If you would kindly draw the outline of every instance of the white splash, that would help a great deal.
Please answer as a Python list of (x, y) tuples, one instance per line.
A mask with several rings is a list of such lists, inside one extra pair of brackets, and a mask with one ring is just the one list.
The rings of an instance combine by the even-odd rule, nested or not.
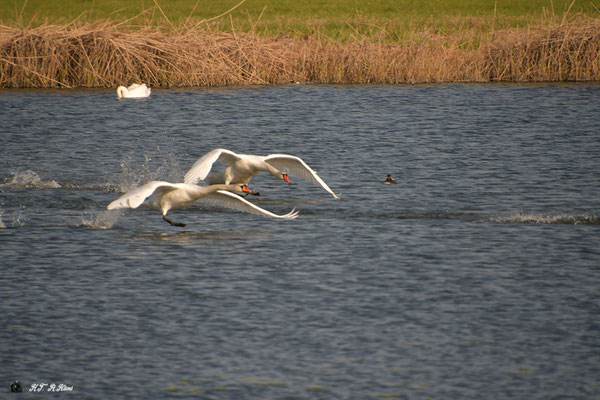
[(4, 210), (0, 209), (0, 229), (16, 228), (23, 227), (26, 219), (23, 215), (21, 211), (18, 211), (14, 213), (10, 213), (6, 215), (4, 214)]
[(125, 193), (152, 180), (163, 180), (175, 182), (181, 181), (182, 177), (181, 169), (179, 166), (179, 160), (172, 154), (168, 154), (166, 159), (163, 160), (161, 164), (156, 167), (150, 164), (153, 162), (151, 155), (145, 154), (143, 163), (139, 164), (138, 162), (133, 160), (130, 155), (121, 161), (121, 168), (122, 172), (120, 177), (119, 188), (120, 192)]
[(10, 182), (0, 185), (0, 187), (28, 188), (59, 188), (62, 186), (53, 180), (42, 181), (38, 174), (35, 171), (28, 170), (24, 172), (18, 172), (15, 174)]
[(117, 221), (122, 214), (122, 212), (118, 211), (103, 211), (97, 214), (89, 216), (90, 220), (83, 216), (80, 226), (92, 229), (111, 229)]

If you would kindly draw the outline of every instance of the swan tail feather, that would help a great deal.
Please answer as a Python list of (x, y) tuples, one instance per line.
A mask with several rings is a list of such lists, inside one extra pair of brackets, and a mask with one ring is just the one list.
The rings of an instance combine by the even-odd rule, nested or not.
[(110, 203), (107, 207), (108, 210), (127, 208), (130, 208), (134, 209), (139, 207), (145, 200), (153, 195), (157, 191), (170, 191), (176, 189), (176, 185), (168, 182), (160, 181), (151, 181), (126, 193), (117, 199)]

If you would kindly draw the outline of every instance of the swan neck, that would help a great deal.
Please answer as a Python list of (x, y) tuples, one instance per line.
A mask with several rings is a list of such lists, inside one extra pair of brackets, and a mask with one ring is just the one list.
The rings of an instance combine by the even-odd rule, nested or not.
[(282, 173), (282, 172), (267, 162), (268, 163), (265, 163), (267, 167), (267, 171), (272, 175), (278, 178), (279, 178)]
[(203, 194), (204, 196), (209, 195), (215, 193), (220, 190), (226, 191), (238, 194), (244, 194), (241, 188), (241, 184), (236, 183), (234, 184), (214, 184), (206, 187), (202, 187)]
[(128, 92), (127, 88), (123, 86), (119, 86), (117, 89), (118, 98), (126, 98), (128, 93)]

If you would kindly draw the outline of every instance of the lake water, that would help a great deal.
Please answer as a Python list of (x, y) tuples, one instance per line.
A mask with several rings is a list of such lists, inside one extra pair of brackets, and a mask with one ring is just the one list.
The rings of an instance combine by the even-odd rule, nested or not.
[[(155, 91), (145, 100), (117, 100), (115, 91), (0, 91), (0, 270), (1, 274), (0, 381), (7, 393), (11, 381), (20, 380), (24, 391), (73, 388), (62, 396), (80, 399), (138, 398), (265, 399), (599, 399), (600, 387), (600, 86), (595, 84), (551, 85), (299, 86)], [(250, 182), (262, 195), (250, 200), (278, 214), (297, 208), (301, 215), (294, 221), (281, 221), (197, 204), (168, 214), (172, 219), (188, 223), (183, 229), (165, 223), (158, 212), (146, 209), (107, 211), (106, 206), (126, 189), (153, 179), (178, 182), (197, 158), (217, 146), (248, 154), (290, 153), (302, 157), (342, 197), (338, 200), (309, 182), (293, 179), (290, 185), (262, 173)], [(389, 173), (399, 184), (382, 184)]]

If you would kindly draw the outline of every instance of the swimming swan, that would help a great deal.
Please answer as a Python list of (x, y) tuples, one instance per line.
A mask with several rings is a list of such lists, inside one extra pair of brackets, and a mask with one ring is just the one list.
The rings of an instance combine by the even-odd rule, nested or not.
[(288, 175), (311, 181), (315, 184), (321, 186), (335, 198), (339, 198), (317, 174), (314, 170), (309, 167), (302, 159), (296, 156), (284, 154), (272, 154), (265, 156), (238, 154), (229, 150), (218, 148), (207, 153), (195, 162), (188, 172), (185, 174), (184, 182), (194, 184), (206, 178), (210, 171), (214, 162), (219, 161), (224, 164), (228, 164), (225, 170), (223, 179), (225, 184), (236, 183), (242, 183), (247, 184), (254, 175), (263, 171), (268, 172), (277, 178), (285, 181), (290, 182)]
[(150, 96), (152, 90), (145, 85), (147, 84), (133, 84), (128, 87), (120, 86), (117, 88), (117, 92), (118, 98), (142, 98)]
[(295, 209), (284, 215), (278, 215), (264, 209), (246, 200), (236, 193), (254, 193), (244, 184), (200, 186), (186, 183), (172, 183), (161, 181), (151, 181), (140, 187), (133, 189), (111, 203), (107, 206), (108, 210), (127, 208), (136, 209), (149, 198), (147, 205), (151, 208), (159, 210), (163, 213), (163, 219), (172, 225), (183, 227), (184, 223), (170, 221), (166, 216), (169, 210), (182, 208), (201, 200), (206, 203), (254, 214), (283, 219), (295, 219), (299, 213)]

